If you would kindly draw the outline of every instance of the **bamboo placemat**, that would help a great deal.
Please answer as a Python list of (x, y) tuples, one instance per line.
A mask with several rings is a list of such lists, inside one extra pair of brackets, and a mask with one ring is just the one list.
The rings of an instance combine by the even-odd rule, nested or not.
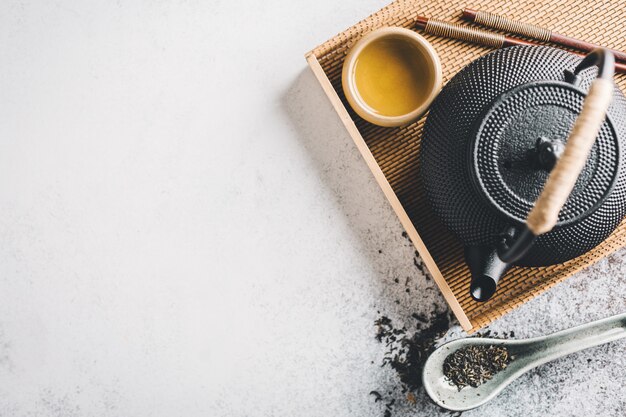
[[(374, 126), (361, 119), (351, 110), (344, 97), (341, 86), (341, 73), (344, 57), (352, 45), (366, 33), (383, 26), (399, 26), (411, 28), (415, 17), (419, 15), (460, 23), (460, 11), (465, 7), (487, 11), (552, 29), (557, 32), (620, 50), (626, 50), (626, 2), (592, 0), (586, 1), (564, 0), (542, 1), (523, 0), (516, 2), (489, 0), (461, 1), (439, 0), (398, 0), (314, 49), (307, 56), (308, 61), (389, 200), (442, 292), (464, 329), (473, 332), (514, 309), (580, 270), (598, 261), (626, 244), (626, 221), (604, 243), (592, 251), (565, 264), (541, 268), (513, 268), (502, 280), (496, 295), (487, 303), (478, 303), (472, 300), (468, 291), (470, 273), (463, 260), (462, 245), (445, 228), (433, 214), (425, 198), (419, 174), (419, 148), (425, 118), (409, 126), (391, 129)], [(442, 61), (444, 82), (448, 81), (463, 67), (491, 49), (452, 40), (423, 35), (433, 44)], [(623, 91), (626, 86), (626, 75), (617, 75), (616, 82)]]

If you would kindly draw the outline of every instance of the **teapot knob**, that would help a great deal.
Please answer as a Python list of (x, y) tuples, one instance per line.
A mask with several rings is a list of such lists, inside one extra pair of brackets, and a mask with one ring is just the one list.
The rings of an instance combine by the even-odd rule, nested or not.
[(536, 162), (539, 168), (549, 171), (553, 169), (563, 152), (564, 146), (559, 140), (550, 140), (544, 137), (540, 137), (537, 141), (536, 146)]

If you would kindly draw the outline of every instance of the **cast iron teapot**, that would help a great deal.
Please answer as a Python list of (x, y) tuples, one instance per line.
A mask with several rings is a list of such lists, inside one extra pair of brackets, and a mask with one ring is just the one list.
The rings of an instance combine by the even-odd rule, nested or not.
[(626, 168), (624, 164), (626, 141), (626, 99), (613, 83), (614, 59), (611, 53), (602, 49), (595, 50), (583, 59), (558, 49), (540, 46), (519, 46), (494, 51), (469, 64), (446, 85), (433, 104), (426, 122), (421, 154), (421, 173), (427, 196), (434, 210), (444, 223), (465, 244), (465, 258), (473, 277), (469, 291), (476, 301), (485, 301), (495, 293), (498, 281), (511, 265), (528, 266), (544, 266), (562, 263), (585, 253), (595, 247), (610, 235), (626, 215)]

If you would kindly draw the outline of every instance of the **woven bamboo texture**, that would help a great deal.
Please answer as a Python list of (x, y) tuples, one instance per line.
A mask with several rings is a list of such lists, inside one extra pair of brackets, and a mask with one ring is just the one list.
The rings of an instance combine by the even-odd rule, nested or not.
[[(472, 300), (468, 292), (470, 274), (464, 262), (461, 243), (447, 231), (433, 214), (424, 196), (419, 174), (419, 148), (425, 117), (413, 124), (400, 128), (383, 128), (372, 125), (359, 118), (350, 108), (346, 101), (341, 88), (341, 73), (344, 57), (352, 45), (366, 33), (383, 26), (399, 26), (411, 28), (417, 15), (461, 23), (460, 12), (464, 7), (487, 11), (548, 28), (560, 33), (620, 50), (626, 49), (625, 2), (592, 0), (587, 1), (563, 0), (541, 1), (523, 0), (515, 2), (488, 0), (475, 0), (472, 4), (465, 1), (435, 0), (410, 1), (398, 0), (311, 51), (307, 57), (314, 71), (319, 70), (317, 76), (346, 125), (357, 145), (363, 142), (371, 154), (361, 149), (366, 160), (372, 156), (383, 175), (368, 162), (383, 190), (389, 185), (395, 195), (389, 199), (401, 219), (405, 213), (419, 235), (409, 233), (451, 307), (464, 329), (473, 332), (483, 327), (572, 275), (626, 245), (626, 221), (604, 243), (589, 253), (564, 264), (541, 268), (513, 268), (502, 280), (497, 295), (484, 304)], [(491, 50), (485, 47), (425, 35), (439, 53), (442, 62), (444, 82), (449, 81), (461, 68)], [(626, 75), (617, 75), (616, 82), (623, 91), (626, 86)]]

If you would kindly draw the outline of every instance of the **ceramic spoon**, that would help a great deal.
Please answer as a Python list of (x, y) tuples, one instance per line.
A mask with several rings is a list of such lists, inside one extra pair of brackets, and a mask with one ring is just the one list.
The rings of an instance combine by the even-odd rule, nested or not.
[[(626, 337), (626, 313), (586, 324), (545, 336), (530, 339), (512, 340), (506, 340), (486, 338), (466, 338), (453, 341), (441, 346), (431, 354), (423, 369), (423, 384), (428, 394), (435, 403), (444, 408), (456, 411), (462, 411), (474, 408), (487, 402), (500, 393), (507, 385), (526, 372), (540, 365), (563, 356), (588, 348)], [(515, 358), (505, 369), (499, 372), (490, 380), (475, 388), (471, 387), (465, 387), (459, 391), (457, 387), (450, 384), (443, 375), (443, 363), (446, 357), (457, 350), (472, 345), (504, 345)]]

